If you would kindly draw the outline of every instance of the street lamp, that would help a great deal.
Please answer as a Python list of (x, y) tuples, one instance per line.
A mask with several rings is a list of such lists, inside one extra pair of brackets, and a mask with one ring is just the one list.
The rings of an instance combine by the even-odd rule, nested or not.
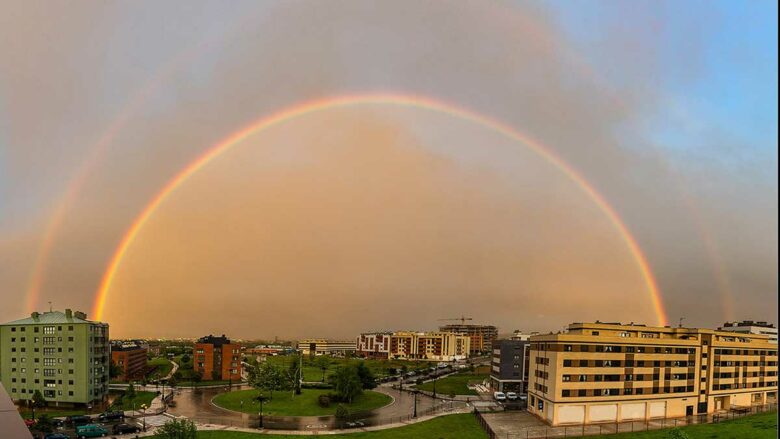
[(259, 425), (259, 429), (263, 429), (264, 428), (263, 415), (263, 409), (264, 397), (262, 393), (259, 396), (260, 407), (260, 411), (259, 416), (260, 414)]
[(415, 388), (413, 391), (414, 399), (414, 405), (413, 418), (416, 418), (417, 416), (417, 396), (419, 392), (419, 390)]
[(146, 432), (145, 411), (147, 409), (147, 405), (146, 404), (142, 404), (141, 406), (143, 422), (143, 431)]
[(433, 381), (433, 397), (435, 400), (436, 396), (436, 386), (437, 376), (434, 372)]

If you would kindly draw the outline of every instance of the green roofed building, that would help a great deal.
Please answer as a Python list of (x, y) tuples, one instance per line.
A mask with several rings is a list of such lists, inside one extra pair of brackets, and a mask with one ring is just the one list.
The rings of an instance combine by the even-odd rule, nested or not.
[(86, 314), (68, 309), (64, 312), (54, 311), (41, 313), (33, 312), (29, 318), (0, 324), (0, 380), (11, 398), (15, 401), (23, 403), (32, 399), (35, 390), (39, 390), (50, 406), (69, 406), (98, 405), (106, 401), (108, 391), (110, 355), (108, 324), (86, 320)]

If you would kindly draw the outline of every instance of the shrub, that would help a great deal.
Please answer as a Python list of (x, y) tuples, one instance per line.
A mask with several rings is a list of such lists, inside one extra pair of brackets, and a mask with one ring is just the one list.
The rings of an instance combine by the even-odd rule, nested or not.
[(330, 403), (330, 399), (328, 395), (324, 394), (323, 395), (319, 395), (318, 399), (318, 403), (320, 407), (326, 408), (329, 407)]
[(671, 439), (690, 439), (690, 437), (682, 430), (678, 428), (675, 428), (669, 432), (669, 436), (667, 436)]
[(423, 384), (424, 380), (421, 378), (417, 378), (416, 381), (415, 381), (417, 385), (419, 385)]

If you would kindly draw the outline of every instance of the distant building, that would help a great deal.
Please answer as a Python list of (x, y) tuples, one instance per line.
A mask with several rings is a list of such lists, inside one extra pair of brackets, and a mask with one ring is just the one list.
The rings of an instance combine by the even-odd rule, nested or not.
[(194, 347), (194, 359), (193, 366), (194, 370), (200, 374), (203, 380), (241, 380), (241, 349), (239, 344), (234, 344), (224, 335), (217, 337), (211, 335), (198, 339)]
[(368, 358), (382, 359), (386, 359), (389, 357), (392, 332), (375, 332), (371, 333), (362, 333), (357, 337), (356, 350), (357, 355)]
[(291, 353), (295, 350), (289, 346), (277, 345), (259, 345), (254, 347), (246, 349), (245, 352), (248, 355), (265, 355), (263, 356), (272, 355), (270, 356), (281, 355)]
[(683, 417), (777, 402), (777, 344), (770, 343), (767, 335), (743, 334), (706, 329), (654, 327), (639, 324), (597, 323), (572, 323), (564, 333), (531, 336), (528, 396), (528, 412), (553, 425), (607, 423)]
[(745, 320), (740, 322), (727, 322), (718, 330), (733, 332), (751, 334), (762, 334), (770, 336), (770, 342), (774, 343), (778, 343), (778, 329), (772, 324), (762, 321)]
[(407, 332), (394, 332), (390, 339), (390, 358), (399, 359), (418, 359), (442, 361), (450, 361), (468, 358), (470, 351), (470, 344), (471, 338), (468, 336), (446, 332)]
[(25, 424), (17, 409), (3, 387), (2, 383), (0, 383), (0, 429), (3, 433), (3, 439), (32, 439), (33, 437), (30, 431)]
[(41, 313), (33, 312), (30, 317), (0, 325), (0, 379), (14, 401), (30, 401), (35, 391), (39, 390), (50, 406), (65, 406), (98, 405), (105, 402), (108, 392), (110, 355), (108, 324), (87, 320), (86, 314), (68, 309), (64, 312), (54, 311)]
[(338, 340), (316, 339), (304, 339), (299, 341), (297, 346), (303, 355), (320, 355), (347, 356), (355, 353), (356, 349), (356, 342), (353, 340)]
[(438, 327), (440, 332), (448, 332), (470, 336), (470, 355), (477, 355), (492, 351), (492, 342), (498, 338), (498, 331), (496, 327), (491, 325), (461, 324), (451, 324)]
[(117, 379), (125, 381), (143, 377), (146, 368), (147, 360), (147, 350), (141, 343), (133, 341), (113, 341), (111, 344), (111, 357), (113, 364), (117, 366), (121, 371)]
[(516, 338), (513, 335), (513, 338), (496, 340), (493, 344), (493, 352), (491, 364), (490, 384), (493, 391), (525, 393), (528, 381), (529, 359), (529, 343), (526, 335), (524, 340), (520, 337)]

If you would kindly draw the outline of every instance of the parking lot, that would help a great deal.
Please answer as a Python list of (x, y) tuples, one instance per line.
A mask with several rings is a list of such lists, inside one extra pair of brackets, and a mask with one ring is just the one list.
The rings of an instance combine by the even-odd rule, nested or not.
[[(143, 426), (143, 421), (130, 418), (125, 418), (125, 420), (101, 421), (95, 416), (89, 424), (103, 426), (108, 432), (107, 436), (113, 436), (113, 429), (115, 425), (123, 423), (138, 426), (139, 428)], [(64, 434), (72, 438), (77, 438), (75, 426), (66, 422), (64, 426), (56, 428), (54, 432)]]

